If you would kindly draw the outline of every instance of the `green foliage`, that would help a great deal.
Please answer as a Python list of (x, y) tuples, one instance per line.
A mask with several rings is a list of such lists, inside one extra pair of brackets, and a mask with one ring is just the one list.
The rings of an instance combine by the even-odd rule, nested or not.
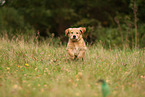
[[(109, 47), (116, 48), (134, 48), (135, 40), (135, 29), (133, 28), (128, 27), (125, 23), (124, 25), (121, 25), (121, 30), (118, 29), (120, 28), (105, 28), (101, 26), (95, 27), (97, 28), (93, 27), (88, 27), (88, 31), (89, 31), (88, 37), (92, 37), (90, 38), (92, 39), (87, 41), (91, 41), (91, 43), (95, 41), (95, 42), (99, 42), (101, 41), (103, 46), (107, 48), (111, 48)], [(145, 39), (144, 28), (145, 30), (144, 25), (142, 25), (138, 27), (139, 31), (138, 29), (138, 39), (139, 37), (138, 41), (140, 48), (143, 48), (144, 46), (145, 41), (144, 41)], [(121, 32), (123, 35), (123, 41), (121, 37), (121, 36)]]
[(26, 35), (27, 38), (27, 35), (32, 35), (35, 31), (35, 29), (31, 28), (33, 27), (29, 25), (31, 24), (26, 23), (24, 19), (23, 15), (20, 14), (19, 11), (12, 7), (4, 7), (0, 9), (0, 35), (5, 35), (7, 34), (9, 38), (10, 39), (11, 39), (15, 36), (20, 35)]
[(145, 45), (145, 31), (144, 33), (145, 28), (145, 24), (141, 25), (140, 25), (138, 30), (139, 34), (138, 33), (139, 39), (139, 45), (141, 48), (145, 47), (144, 43)]
[(100, 24), (98, 23), (100, 22), (94, 19), (90, 19), (84, 18), (72, 25), (72, 27), (80, 27), (82, 27), (80, 26), (85, 27), (92, 26)]
[[(133, 45), (137, 44), (141, 47), (145, 47), (144, 40), (144, 35), (143, 31), (145, 19), (144, 20), (145, 14), (144, 15), (145, 7), (145, 1), (143, 0), (113, 0), (115, 1), (107, 0), (104, 1), (100, 0), (86, 0), (88, 1), (80, 0), (66, 0), (41, 0), (43, 1), (37, 0), (6, 0), (6, 3), (2, 6), (0, 6), (0, 33), (5, 33), (6, 31), (11, 38), (11, 34), (18, 34), (16, 33), (28, 35), (35, 33), (36, 35), (39, 31), (41, 36), (45, 38), (50, 37), (53, 32), (54, 36), (58, 38), (59, 37), (62, 42), (66, 42), (66, 40), (64, 34), (64, 30), (69, 27), (78, 27), (82, 26), (87, 28), (87, 32), (84, 36), (86, 41), (90, 44), (94, 43), (97, 41), (101, 41), (108, 46), (114, 46), (123, 47), (128, 45), (128, 46), (133, 48)], [(138, 35), (134, 35), (138, 32)]]
[(20, 16), (20, 15), (16, 9), (8, 7), (4, 8), (1, 8), (0, 11), (0, 21), (1, 19), (0, 24), (0, 30), (14, 30), (14, 31), (22, 29), (23, 31), (24, 27), (24, 21), (22, 16)]

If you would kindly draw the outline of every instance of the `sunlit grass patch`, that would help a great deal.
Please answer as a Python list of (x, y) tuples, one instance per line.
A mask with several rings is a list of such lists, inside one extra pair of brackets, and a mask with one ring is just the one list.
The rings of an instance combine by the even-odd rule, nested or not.
[(84, 62), (78, 60), (76, 61), (69, 60), (68, 55), (66, 51), (65, 46), (51, 46), (44, 42), (44, 43), (39, 44), (23, 42), (20, 41), (16, 42), (14, 41), (0, 40), (0, 96), (3, 97), (26, 97), (24, 96), (31, 97), (41, 97), (39, 96), (48, 97), (101, 97), (102, 95), (101, 90), (101, 86), (97, 82), (98, 79), (105, 79), (109, 85), (111, 89), (111, 97), (143, 97), (145, 94), (144, 89), (145, 91), (145, 54), (144, 50), (121, 50), (117, 49), (107, 50), (100, 46), (91, 46), (87, 51), (86, 57)]

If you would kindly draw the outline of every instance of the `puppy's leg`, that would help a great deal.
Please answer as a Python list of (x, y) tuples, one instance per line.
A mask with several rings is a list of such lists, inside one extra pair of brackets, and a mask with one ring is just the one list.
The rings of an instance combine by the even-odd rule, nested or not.
[(74, 60), (75, 58), (74, 53), (72, 49), (67, 49), (68, 53), (70, 56), (70, 58)]
[(84, 60), (85, 56), (85, 51), (83, 49), (81, 52), (80, 50), (78, 57), (76, 58), (83, 60)]

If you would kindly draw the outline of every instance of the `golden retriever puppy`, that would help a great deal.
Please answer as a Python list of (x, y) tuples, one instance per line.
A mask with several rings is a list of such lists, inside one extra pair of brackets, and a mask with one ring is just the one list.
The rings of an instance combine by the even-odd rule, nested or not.
[(68, 53), (70, 56), (70, 58), (74, 60), (75, 59), (79, 59), (84, 60), (85, 56), (85, 51), (86, 53), (87, 47), (86, 46), (83, 38), (82, 35), (86, 30), (86, 28), (82, 27), (78, 27), (80, 28), (69, 28), (65, 30), (65, 36), (67, 36), (68, 34), (69, 40), (67, 46), (67, 48), (66, 48), (68, 52)]

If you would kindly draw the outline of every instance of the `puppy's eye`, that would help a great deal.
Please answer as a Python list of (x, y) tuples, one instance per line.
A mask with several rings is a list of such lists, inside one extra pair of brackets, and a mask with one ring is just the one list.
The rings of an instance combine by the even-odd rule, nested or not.
[(73, 34), (73, 32), (70, 33)]
[(78, 32), (75, 33), (78, 34)]

